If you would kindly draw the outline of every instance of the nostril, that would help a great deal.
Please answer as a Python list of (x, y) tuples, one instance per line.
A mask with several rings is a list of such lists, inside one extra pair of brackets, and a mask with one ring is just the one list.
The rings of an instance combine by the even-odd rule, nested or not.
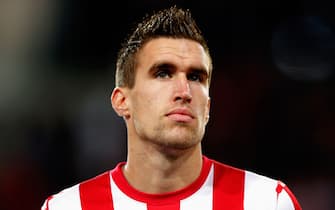
[(192, 96), (191, 95), (187, 93), (183, 93), (183, 94), (178, 95), (175, 97), (175, 101), (180, 101), (190, 103), (192, 99)]

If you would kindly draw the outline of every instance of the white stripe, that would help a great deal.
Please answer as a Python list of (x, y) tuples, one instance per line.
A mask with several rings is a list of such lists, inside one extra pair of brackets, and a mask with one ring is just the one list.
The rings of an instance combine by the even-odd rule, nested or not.
[(212, 164), (209, 175), (208, 176), (206, 180), (199, 190), (189, 197), (183, 200), (181, 200), (180, 206), (180, 210), (192, 210), (199, 209), (206, 210), (210, 210), (212, 209), (213, 197), (213, 179), (214, 169), (213, 164)]
[(137, 201), (129, 197), (120, 190), (115, 183), (112, 177), (110, 178), (111, 182), (112, 196), (113, 200), (114, 210), (147, 210), (147, 204), (139, 201)]
[(244, 210), (294, 210), (294, 206), (292, 201), (287, 192), (283, 189), (281, 193), (280, 192), (278, 198), (277, 195), (276, 188), (279, 181), (255, 173), (246, 171), (245, 183), (244, 196)]
[(293, 204), (291, 199), (287, 192), (285, 190), (281, 190), (283, 191), (279, 194), (278, 202), (278, 206), (276, 210), (294, 210), (294, 204)]
[(49, 210), (62, 210), (66, 209), (73, 210), (81, 210), (81, 206), (79, 190), (79, 184), (75, 185), (70, 188), (66, 189), (55, 195), (54, 196), (50, 201), (49, 199)]
[(244, 210), (276, 210), (277, 196), (276, 190), (277, 182), (276, 180), (250, 172), (246, 171), (245, 178), (244, 201)]

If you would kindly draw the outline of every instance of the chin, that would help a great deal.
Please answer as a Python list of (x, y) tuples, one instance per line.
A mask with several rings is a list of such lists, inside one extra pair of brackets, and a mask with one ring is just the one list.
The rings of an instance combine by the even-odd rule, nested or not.
[(164, 155), (170, 159), (175, 159), (186, 153), (194, 148), (195, 148), (198, 143), (194, 143), (189, 142), (187, 143), (177, 142), (179, 143), (173, 142), (175, 143), (170, 143), (162, 145), (160, 145), (160, 150)]
[(199, 143), (200, 143), (199, 137), (194, 136), (184, 135), (179, 134), (178, 136), (170, 137), (167, 141), (163, 141), (162, 144), (165, 147), (178, 150), (183, 150), (191, 148), (195, 146)]

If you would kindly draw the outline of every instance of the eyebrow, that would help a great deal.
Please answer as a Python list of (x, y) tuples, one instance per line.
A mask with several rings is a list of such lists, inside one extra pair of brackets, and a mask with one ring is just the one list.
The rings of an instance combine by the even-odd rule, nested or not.
[(172, 64), (173, 63), (163, 62), (158, 62), (160, 63), (156, 63), (150, 67), (149, 72), (153, 72), (158, 69), (173, 69), (173, 70), (177, 68), (176, 65)]
[(207, 72), (204, 68), (191, 68), (190, 72), (193, 73), (197, 73), (202, 75), (206, 77), (206, 80), (209, 76), (208, 70)]
[[(156, 63), (150, 67), (149, 72), (151, 73), (158, 69), (170, 69), (174, 70), (177, 69), (177, 66), (171, 63), (167, 62), (160, 62)], [(193, 66), (193, 67), (191, 66), (187, 72), (190, 73), (198, 73), (205, 76), (207, 79), (209, 76), (209, 70), (206, 70), (206, 68), (201, 66), (196, 66), (198, 67)]]

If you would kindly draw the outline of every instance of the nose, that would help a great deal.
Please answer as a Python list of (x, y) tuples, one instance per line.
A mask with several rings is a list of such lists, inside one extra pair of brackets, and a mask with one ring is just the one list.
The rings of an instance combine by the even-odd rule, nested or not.
[(192, 99), (191, 89), (190, 86), (189, 81), (186, 76), (187, 75), (180, 75), (177, 79), (176, 77), (176, 81), (174, 85), (175, 92), (174, 101), (180, 101), (190, 103)]

